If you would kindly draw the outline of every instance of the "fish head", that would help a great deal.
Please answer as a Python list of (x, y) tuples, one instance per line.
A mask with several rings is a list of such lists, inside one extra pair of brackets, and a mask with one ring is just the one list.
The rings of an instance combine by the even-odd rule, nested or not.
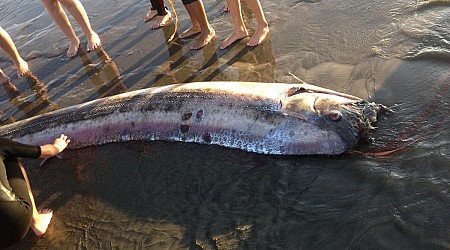
[(337, 154), (342, 153), (355, 146), (360, 139), (367, 138), (369, 132), (375, 128), (371, 125), (376, 122), (378, 113), (383, 106), (352, 96), (343, 94), (336, 92), (323, 93), (319, 92), (305, 91), (306, 92), (297, 93), (281, 101), (281, 112), (292, 117), (302, 121), (304, 125), (301, 129), (304, 129), (303, 133), (303, 138), (297, 138), (297, 146), (304, 147), (303, 143), (308, 145), (311, 154), (319, 153), (324, 154)]

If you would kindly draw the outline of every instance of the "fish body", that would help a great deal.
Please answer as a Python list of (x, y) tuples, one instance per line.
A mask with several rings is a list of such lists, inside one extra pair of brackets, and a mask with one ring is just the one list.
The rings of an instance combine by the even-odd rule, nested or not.
[(368, 102), (360, 98), (307, 84), (264, 83), (244, 82), (199, 82), (156, 87), (134, 91), (100, 99), (65, 108), (0, 127), (0, 136), (31, 144), (41, 144), (50, 143), (63, 132), (71, 139), (70, 148), (77, 148), (114, 142), (121, 142), (135, 140), (158, 140), (191, 142), (217, 145), (265, 154), (303, 155), (322, 154), (340, 154), (353, 147), (369, 131), (371, 122), (375, 122), (379, 105)]

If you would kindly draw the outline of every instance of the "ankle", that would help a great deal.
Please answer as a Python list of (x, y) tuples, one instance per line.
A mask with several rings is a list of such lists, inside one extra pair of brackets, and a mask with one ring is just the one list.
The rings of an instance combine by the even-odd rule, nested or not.
[(80, 44), (80, 40), (76, 37), (75, 39), (71, 39), (70, 38), (69, 43), (72, 45), (78, 46)]
[(207, 33), (211, 34), (215, 32), (215, 31), (212, 26), (208, 25), (206, 29), (205, 27), (205, 31), (208, 31), (205, 33)]
[(258, 25), (258, 29), (268, 29), (268, 22), (266, 21), (262, 21), (264, 22), (259, 22)]
[(97, 38), (98, 36), (98, 34), (93, 31), (92, 31), (87, 35), (85, 36), (89, 39)]

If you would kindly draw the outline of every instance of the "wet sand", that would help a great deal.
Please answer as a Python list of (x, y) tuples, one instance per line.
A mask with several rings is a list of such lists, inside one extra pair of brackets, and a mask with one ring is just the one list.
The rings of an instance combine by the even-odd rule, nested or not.
[[(217, 38), (201, 51), (191, 51), (186, 47), (190, 39), (165, 42), (174, 30), (173, 24), (153, 32), (143, 20), (148, 7), (146, 1), (83, 1), (93, 27), (101, 35), (103, 48), (91, 53), (82, 53), (70, 60), (65, 57), (68, 42), (49, 17), (40, 1), (21, 0), (0, 2), (0, 25), (8, 31), (36, 76), (32, 81), (17, 79), (12, 63), (0, 52), (0, 66), (21, 92), (13, 98), (0, 88), (0, 107), (2, 122), (10, 122), (51, 110), (131, 90), (182, 82), (225, 80), (232, 81), (297, 82), (289, 72), (310, 83), (369, 99), (390, 106), (395, 112), (382, 116), (372, 142), (361, 146), (358, 150), (374, 152), (403, 149), (386, 157), (372, 157), (350, 154), (332, 157), (295, 157), (258, 155), (235, 150), (181, 143), (155, 142), (118, 143), (64, 152), (62, 159), (51, 159), (40, 169), (35, 161), (26, 161), (39, 209), (49, 207), (56, 211), (48, 232), (40, 239), (30, 233), (14, 249), (100, 249), (123, 248), (150, 249), (300, 249), (372, 248), (377, 249), (447, 249), (450, 243), (450, 186), (450, 143), (449, 138), (450, 86), (448, 54), (449, 11), (444, 1), (409, 2), (357, 1), (261, 1), (270, 25), (271, 34), (260, 47), (245, 47), (246, 39), (226, 50), (219, 50), (220, 43), (233, 29), (229, 14), (224, 14), (222, 1), (204, 0), (211, 26), (216, 29)], [(176, 1), (176, 8), (182, 29), (188, 27), (189, 19), (181, 4)], [(244, 16), (251, 32), (255, 22), (248, 7), (244, 7)], [(84, 46), (86, 42), (78, 26), (74, 24)]]

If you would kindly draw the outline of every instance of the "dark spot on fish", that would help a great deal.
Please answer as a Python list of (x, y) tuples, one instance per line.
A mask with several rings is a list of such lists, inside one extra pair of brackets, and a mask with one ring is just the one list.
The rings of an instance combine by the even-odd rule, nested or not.
[(182, 119), (184, 121), (190, 119), (192, 116), (193, 115), (192, 112), (187, 113), (183, 114)]
[(201, 121), (203, 117), (204, 113), (204, 112), (203, 110), (199, 110), (196, 114), (196, 115), (195, 117), (197, 122)]
[(133, 122), (135, 121), (131, 122), (131, 126), (134, 127), (135, 126), (135, 122)]
[(359, 127), (359, 135), (360, 137), (364, 137), (366, 132), (364, 125), (365, 124), (360, 124)]
[(294, 137), (295, 135), (295, 131), (292, 131), (292, 129), (289, 133), (290, 138), (291, 137)]
[(187, 125), (180, 125), (180, 132), (183, 133), (187, 133), (189, 131), (190, 127)]
[(207, 143), (211, 143), (211, 135), (208, 133), (204, 133), (202, 136), (203, 141)]

